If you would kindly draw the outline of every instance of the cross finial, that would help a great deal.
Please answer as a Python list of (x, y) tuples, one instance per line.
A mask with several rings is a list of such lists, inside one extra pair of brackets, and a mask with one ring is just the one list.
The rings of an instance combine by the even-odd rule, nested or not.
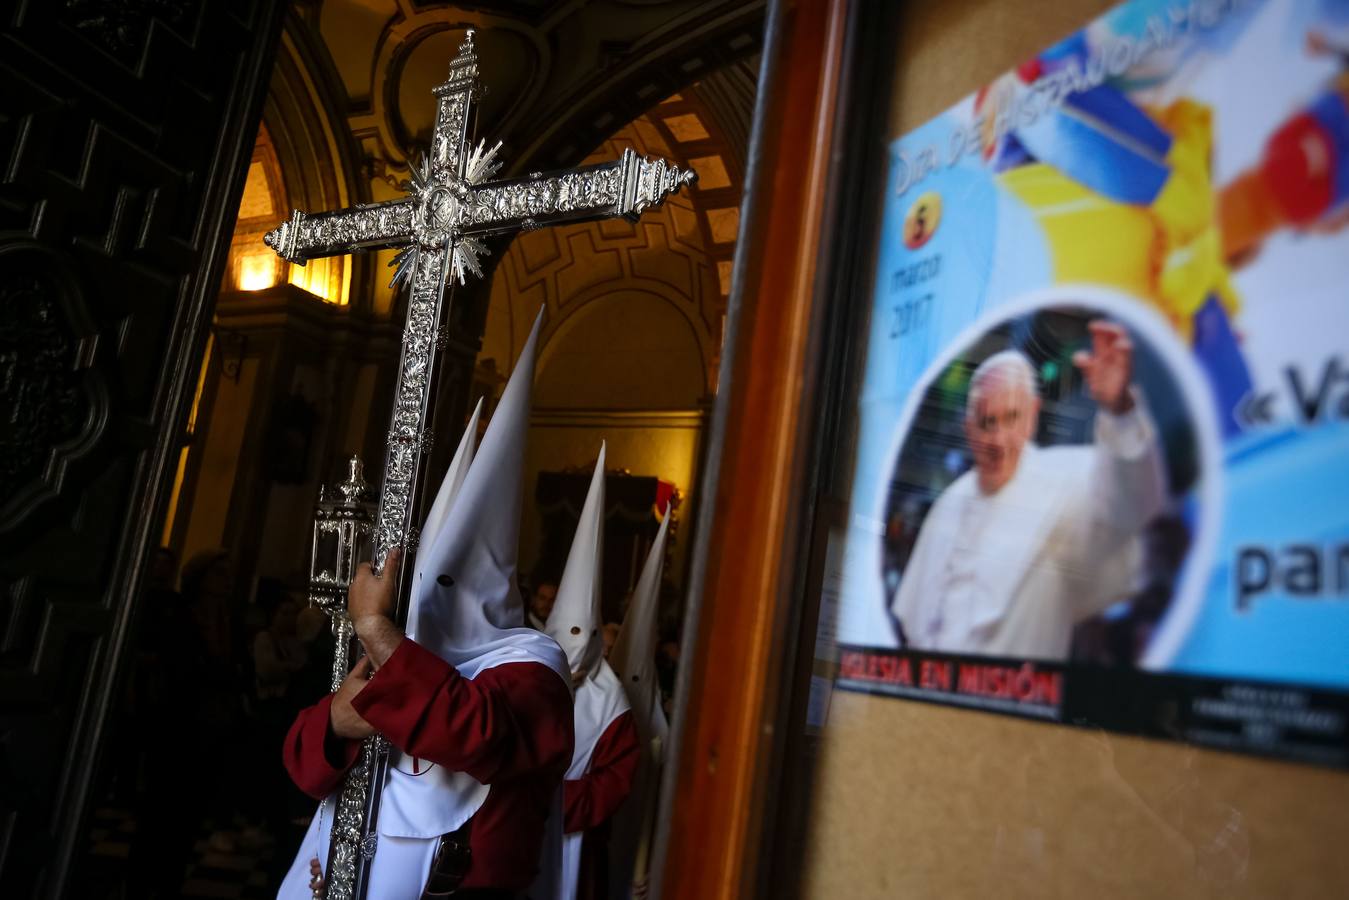
[(456, 57), (451, 63), (451, 69), (476, 59), (476, 52), (474, 42), (475, 28), (467, 28), (465, 37), (458, 50)]
[(467, 80), (476, 80), (478, 71), (476, 51), (474, 43), (475, 29), (470, 27), (466, 29), (466, 35), (449, 67), (449, 81), (435, 92), (439, 94), (444, 90), (452, 89), (455, 83)]

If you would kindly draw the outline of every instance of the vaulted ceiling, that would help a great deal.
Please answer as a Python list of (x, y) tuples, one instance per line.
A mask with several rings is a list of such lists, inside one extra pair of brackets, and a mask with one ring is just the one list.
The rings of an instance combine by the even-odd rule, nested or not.
[[(692, 496), (702, 424), (716, 381), (749, 134), (756, 95), (764, 0), (572, 0), (565, 2), (428, 3), (411, 0), (297, 0), (287, 17), (232, 248), (225, 291), (265, 291), (286, 280), (306, 293), (281, 289), (295, 308), (361, 333), (387, 334), (400, 306), (384, 269), (392, 250), (327, 258), (302, 266), (279, 263), (260, 237), (294, 206), (311, 212), (402, 197), (411, 167), (428, 141), (434, 107), (431, 87), (442, 82), (468, 27), (474, 29), (483, 86), (473, 137), (501, 143), (502, 177), (617, 157), (627, 148), (697, 171), (699, 183), (632, 222), (620, 220), (565, 225), (491, 241), (487, 277), (457, 288), (448, 315), (442, 402), (498, 391), (540, 306), (547, 307), (535, 411), (549, 421), (530, 470), (582, 463), (602, 438), (611, 437), (614, 464), (659, 476)], [(378, 363), (334, 360), (332, 381), (366, 393), (334, 442), (346, 441), (344, 453), (382, 443), (382, 412), (373, 409)], [(224, 308), (234, 328), (244, 328), (254, 307), (233, 292)], [(534, 521), (524, 528), (531, 541), (540, 529)]]
[(558, 2), (435, 3), (410, 0), (311, 0), (300, 5), (300, 15), (323, 44), (331, 61), (330, 73), (345, 96), (345, 114), (366, 155), (400, 168), (425, 141), (433, 120), (429, 89), (444, 79), (446, 65), (469, 27), (475, 28), (487, 93), (480, 105), (478, 133), (502, 141), (508, 174), (575, 164), (619, 128), (667, 96), (758, 51), (761, 39), (764, 0), (609, 0)]
[[(299, 0), (288, 20), (264, 122), (280, 162), (282, 202), (311, 210), (395, 198), (429, 135), (434, 109), (430, 89), (445, 78), (447, 65), (468, 28), (474, 28), (486, 93), (480, 101), (476, 135), (502, 144), (503, 176), (574, 165), (664, 100), (665, 114), (650, 119), (675, 151), (670, 158), (699, 171), (699, 221), (721, 289), (728, 279), (746, 142), (753, 110), (764, 0), (592, 0), (434, 3), (417, 0)], [(332, 284), (328, 298), (386, 312), (394, 303), (383, 271), (389, 253), (332, 262), (329, 272), (290, 272), (292, 282)]]

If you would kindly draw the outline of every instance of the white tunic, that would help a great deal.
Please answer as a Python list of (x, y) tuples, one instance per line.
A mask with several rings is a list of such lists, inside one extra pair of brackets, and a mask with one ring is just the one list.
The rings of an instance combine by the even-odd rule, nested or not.
[[(402, 838), (380, 835), (377, 853), (371, 863), (369, 900), (418, 900), (422, 893), (436, 847), (438, 839)], [(323, 866), (327, 866), (334, 799), (330, 796), (321, 806), (321, 815), (316, 813), (300, 845), (300, 850), (277, 892), (277, 900), (311, 900), (310, 879), (310, 861), (316, 851)]]
[[(377, 851), (371, 865), (367, 900), (419, 900), (440, 835), (456, 830), (480, 808), (491, 789), (462, 772), (451, 772), (422, 759), (415, 764), (402, 753), (392, 748), (388, 776), (381, 795)], [(310, 900), (310, 862), (316, 854), (326, 872), (333, 814), (340, 788), (323, 802), (313, 819), (277, 895), (277, 900)], [(490, 653), (460, 663), (460, 674), (470, 679), (486, 669), (514, 662), (543, 662), (562, 677), (563, 661), (555, 644), (544, 635), (527, 629), (513, 629)], [(560, 815), (550, 819), (547, 827), (560, 832)]]
[[(575, 692), (575, 748), (572, 762), (565, 776), (566, 781), (578, 780), (587, 774), (598, 741), (608, 729), (630, 706), (622, 685), (605, 660), (601, 659), (594, 669), (582, 682)], [(564, 834), (562, 841), (561, 874), (559, 882), (551, 892), (537, 882), (530, 895), (537, 900), (575, 900), (577, 888), (584, 831)]]
[[(481, 443), (475, 453), (477, 424), (481, 402), (471, 418), (422, 528), (421, 547), (415, 556), (406, 636), (447, 662), (468, 680), (494, 666), (527, 661), (544, 664), (570, 685), (566, 658), (553, 640), (524, 626), (523, 610), (515, 576), (524, 445), (537, 344), (543, 314), (539, 315)], [(367, 900), (418, 900), (440, 835), (458, 828), (478, 811), (491, 789), (462, 772), (448, 772), (438, 765), (413, 777), (414, 764), (395, 751), (380, 800), (377, 849), (371, 867)], [(326, 868), (335, 800), (331, 796), (321, 805), (278, 893), (278, 900), (309, 900), (310, 861), (315, 855)], [(544, 853), (555, 855), (562, 830), (556, 816), (545, 825)]]
[(1067, 658), (1073, 626), (1122, 598), (1129, 590), (1139, 557), (1138, 532), (1162, 510), (1165, 497), (1164, 476), (1152, 420), (1140, 403), (1121, 417), (1098, 411), (1093, 445), (1046, 448), (1026, 445), (1014, 477), (995, 494), (983, 494), (973, 469), (960, 477), (940, 495), (924, 522), (891, 608), (902, 625), (910, 648), (926, 650), (1056, 660)]

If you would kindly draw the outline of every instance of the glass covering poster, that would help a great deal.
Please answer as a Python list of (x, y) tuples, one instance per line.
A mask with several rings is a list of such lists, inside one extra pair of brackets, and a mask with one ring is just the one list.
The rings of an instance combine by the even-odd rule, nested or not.
[(887, 191), (871, 310), (838, 621), (839, 687), (1139, 733), (1335, 765), (1349, 763), (1349, 57), (1349, 2), (1217, 2), (1129, 2), (993, 82), (890, 147)]

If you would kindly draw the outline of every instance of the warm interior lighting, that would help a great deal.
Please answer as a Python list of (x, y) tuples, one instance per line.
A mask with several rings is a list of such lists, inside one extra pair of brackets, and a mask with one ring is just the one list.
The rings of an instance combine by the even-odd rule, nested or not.
[(335, 270), (332, 259), (323, 258), (309, 261), (307, 265), (301, 266), (293, 264), (289, 266), (289, 283), (318, 297), (325, 302), (343, 305), (347, 302), (341, 281), (343, 273)]
[(168, 510), (161, 537), (161, 546), (167, 546), (171, 544), (173, 529), (179, 500), (185, 477), (190, 448), (188, 445), (184, 445), (180, 451), (174, 480), (168, 505)]
[(256, 254), (240, 257), (239, 265), (238, 288), (243, 291), (258, 291), (273, 287), (277, 282), (276, 264), (273, 255), (269, 252), (265, 254)]
[(199, 370), (196, 388), (186, 427), (187, 441), (181, 448), (161, 539), (161, 546), (170, 546), (178, 504), (184, 482), (191, 446), (191, 441), (195, 434), (198, 414), (215, 340), (213, 333), (208, 336)]
[(289, 265), (289, 274), (288, 279), (289, 283), (327, 301), (324, 280), (317, 277), (315, 260), (304, 266), (293, 264)]
[(214, 348), (215, 338), (214, 331), (208, 335), (204, 350), (193, 400), (186, 428), (186, 432), (189, 440), (195, 436), (199, 408), (204, 390), (208, 369)]

